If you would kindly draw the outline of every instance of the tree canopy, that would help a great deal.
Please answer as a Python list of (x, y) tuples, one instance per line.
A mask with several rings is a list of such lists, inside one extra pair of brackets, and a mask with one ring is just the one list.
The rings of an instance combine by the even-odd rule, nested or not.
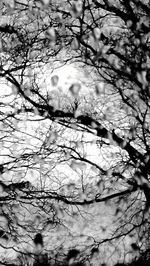
[(144, 257), (144, 261), (149, 261), (149, 235), (150, 179), (150, 3), (146, 0), (60, 0), (2, 0), (0, 6), (0, 148), (0, 265), (7, 265), (109, 265), (114, 265), (118, 262), (123, 263), (128, 263), (133, 259)]

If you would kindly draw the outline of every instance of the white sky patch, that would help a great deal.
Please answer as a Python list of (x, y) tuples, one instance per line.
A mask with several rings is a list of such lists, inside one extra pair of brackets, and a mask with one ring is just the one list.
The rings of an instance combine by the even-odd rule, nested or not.
[[(90, 89), (86, 87), (87, 83), (87, 77), (85, 77), (85, 75), (84, 71), (78, 68), (73, 64), (69, 64), (68, 66), (66, 63), (66, 65), (52, 69), (51, 67), (51, 69), (47, 66), (43, 69), (41, 74), (39, 78), (39, 87), (41, 87), (47, 90), (47, 92), (53, 91), (57, 91), (65, 94), (69, 94), (72, 95), (72, 90), (70, 90), (70, 89), (72, 85), (80, 86), (81, 88), (77, 94), (80, 96), (80, 94), (87, 94), (87, 93), (89, 90)], [(78, 96), (76, 94), (72, 96)]]
[(42, 70), (41, 76), (39, 80), (39, 84), (42, 85), (44, 80), (44, 82), (48, 90), (53, 90), (55, 86), (54, 87), (51, 81), (51, 78), (56, 75), (57, 77), (58, 75), (58, 80), (56, 88), (61, 88), (64, 92), (67, 86), (68, 88), (68, 85), (72, 84), (72, 82), (78, 79), (78, 70), (72, 65), (66, 65), (61, 67), (60, 67), (54, 70), (50, 69), (46, 66), (46, 68)]
[(0, 85), (0, 89), (1, 87), (0, 92), (0, 96), (6, 95), (6, 96), (11, 94), (12, 90), (11, 90), (10, 86), (7, 85), (1, 82)]

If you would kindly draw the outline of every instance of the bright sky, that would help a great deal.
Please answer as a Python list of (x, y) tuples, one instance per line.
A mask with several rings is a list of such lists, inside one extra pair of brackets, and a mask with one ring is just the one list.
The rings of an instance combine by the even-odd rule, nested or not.
[[(61, 68), (51, 71), (48, 69), (42, 73), (39, 86), (44, 90), (46, 85), (47, 90), (54, 90), (58, 91), (61, 90), (66, 93), (71, 85), (78, 82), (81, 83), (81, 91), (85, 92), (86, 88), (82, 73), (77, 70), (73, 65), (66, 65)], [(84, 174), (85, 181), (90, 185), (90, 182), (97, 182), (99, 178), (97, 171), (94, 167), (85, 167), (80, 165), (79, 160), (78, 163), (72, 163), (72, 165), (58, 165), (55, 173), (53, 174), (51, 173), (52, 176), (50, 177), (49, 182), (56, 178), (60, 173), (60, 178), (64, 178), (66, 174), (66, 183), (70, 181), (77, 181), (81, 182), (81, 174)], [(97, 139), (96, 135), (84, 133), (84, 141), (88, 141), (88, 143), (84, 145), (84, 150), (86, 154), (86, 158), (102, 166), (106, 167), (104, 159), (103, 149), (99, 149), (96, 143), (96, 139)], [(5, 84), (1, 83), (0, 97), (3, 99), (3, 103), (8, 103), (12, 101), (15, 96), (15, 92), (12, 88)], [(35, 129), (39, 129), (40, 122), (29, 122), (27, 123), (24, 119), (24, 127), (22, 121), (22, 130), (34, 136)], [(4, 255), (8, 257), (15, 258), (16, 252), (14, 251), (10, 252), (10, 250), (0, 248), (0, 254)], [(32, 176), (29, 171), (27, 177), (28, 181), (32, 179), (32, 183), (34, 180), (39, 178), (38, 168), (36, 176), (35, 171)], [(81, 226), (81, 231), (88, 234), (89, 232), (89, 228), (87, 225), (87, 233), (86, 230), (86, 226), (83, 226), (83, 229)], [(29, 142), (29, 146), (31, 144), (36, 146), (37, 139), (33, 137), (31, 142)], [(108, 220), (105, 216), (100, 218), (102, 219), (106, 218), (105, 222), (101, 221), (105, 226), (108, 221), (112, 222), (110, 216)], [(108, 153), (105, 153), (105, 159), (107, 159), (107, 164), (109, 164), (110, 158), (106, 158)], [(28, 143), (29, 139), (27, 135), (24, 145)], [(45, 132), (47, 127), (44, 128), (44, 123), (42, 131)], [(103, 205), (99, 205), (99, 209), (104, 207)], [(108, 148), (113, 150), (111, 151), (114, 152), (114, 148), (110, 147)], [(74, 229), (76, 232), (76, 226), (80, 224), (78, 222)], [(93, 233), (93, 228), (91, 228), (91, 232)], [(68, 142), (71, 138), (69, 135)], [(119, 148), (116, 146), (115, 151)], [(37, 141), (37, 146), (40, 145)], [(49, 164), (48, 166), (50, 169), (51, 167)], [(8, 175), (6, 172), (6, 179)], [(92, 180), (92, 176), (95, 176), (93, 179)], [(89, 88), (87, 88), (89, 94)], [(98, 179), (96, 180), (96, 175)], [(46, 165), (46, 162), (43, 163)], [(41, 137), (41, 141), (43, 140)], [(55, 77), (55, 79), (52, 78)], [(96, 223), (95, 226), (96, 229)]]

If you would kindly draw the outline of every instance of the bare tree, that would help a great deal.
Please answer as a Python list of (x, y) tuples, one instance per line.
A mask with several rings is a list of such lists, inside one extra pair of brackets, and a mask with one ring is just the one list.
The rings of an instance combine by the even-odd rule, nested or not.
[[(124, 0), (115, 1), (111, 0), (57, 1), (2, 1), (0, 5), (1, 14), (0, 33), (1, 38), (0, 49), (1, 62), (0, 69), (1, 84), (0, 119), (1, 127), (0, 131), (1, 153), (0, 170), (1, 174), (0, 185), (1, 192), (0, 201), (1, 209), (0, 230), (0, 237), (3, 242), (1, 246), (2, 250), (10, 249), (13, 253), (23, 252), (22, 243), (27, 243), (28, 254), (33, 255), (33, 240), (36, 234), (44, 234), (46, 241), (45, 250), (49, 255), (50, 259), (57, 264), (63, 261), (71, 247), (80, 251), (75, 259), (84, 263), (104, 263), (113, 264), (117, 260), (128, 261), (133, 250), (138, 254), (149, 248), (149, 217), (150, 195), (149, 177), (150, 171), (150, 133), (149, 122), (150, 118), (149, 61), (150, 54), (149, 41), (149, 20), (150, 10), (148, 1)], [(78, 69), (78, 78), (65, 88), (65, 84), (59, 84), (59, 74), (53, 74), (53, 70), (70, 63)], [(1, 261), (5, 266), (7, 262), (3, 255)], [(103, 222), (102, 217), (107, 217)]]

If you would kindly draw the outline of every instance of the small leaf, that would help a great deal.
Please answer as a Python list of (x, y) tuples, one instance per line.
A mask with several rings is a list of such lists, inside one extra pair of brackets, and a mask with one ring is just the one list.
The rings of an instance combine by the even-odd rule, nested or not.
[(98, 95), (102, 93), (104, 93), (104, 83), (103, 82), (99, 82), (101, 83), (96, 84), (95, 89), (96, 94)]
[(79, 1), (74, 1), (74, 2), (71, 9), (73, 17), (74, 16), (75, 17), (79, 17), (82, 11), (82, 1), (78, 0)]
[(132, 243), (131, 245), (132, 249), (136, 251), (140, 249), (139, 248), (136, 243)]
[(50, 40), (51, 42), (55, 42), (56, 38), (56, 33), (54, 28), (52, 27), (50, 28), (46, 31), (47, 36)]
[(116, 210), (115, 215), (118, 215), (121, 211), (122, 210), (118, 207)]
[(55, 86), (53, 87), (57, 86), (59, 79), (60, 78), (56, 75), (55, 75), (51, 77), (51, 82), (52, 86)]
[(77, 256), (80, 252), (76, 249), (71, 249), (68, 253), (67, 257), (67, 261), (68, 261), (73, 258)]
[(131, 28), (132, 24), (132, 21), (130, 20), (128, 20), (126, 24), (128, 28)]
[(99, 28), (97, 26), (95, 29), (94, 27), (93, 34), (95, 39), (98, 40), (99, 40), (101, 36), (101, 32)]
[(146, 74), (147, 74), (146, 71), (141, 71), (143, 72), (139, 72), (137, 73), (137, 77), (138, 81), (143, 85), (144, 89), (147, 83), (147, 81)]
[(81, 88), (81, 87), (80, 83), (75, 83), (71, 85), (69, 89), (69, 90), (72, 94), (73, 96), (77, 96)]
[(37, 233), (33, 241), (34, 241), (34, 243), (36, 246), (39, 245), (43, 246), (43, 235), (42, 237), (41, 233)]
[(75, 37), (72, 42), (72, 49), (77, 50), (78, 50), (80, 45), (77, 39)]

